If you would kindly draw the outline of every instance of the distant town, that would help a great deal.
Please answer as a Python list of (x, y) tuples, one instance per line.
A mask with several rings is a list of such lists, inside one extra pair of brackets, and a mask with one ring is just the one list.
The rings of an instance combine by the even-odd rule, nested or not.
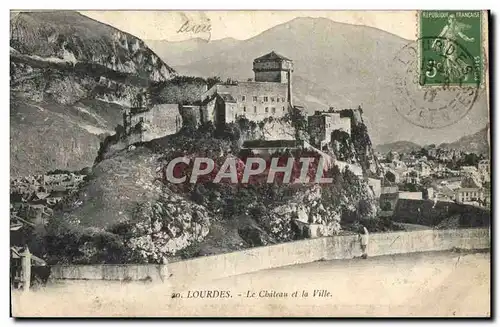
[(11, 179), (10, 191), (11, 199), (10, 210), (11, 208), (11, 220), (16, 220), (20, 223), (27, 220), (36, 223), (45, 223), (47, 219), (51, 217), (53, 212), (53, 208), (65, 197), (77, 191), (84, 180), (87, 171), (83, 170), (79, 172), (68, 172), (58, 171), (41, 175), (35, 175), (27, 176)]
[(490, 160), (481, 155), (455, 150), (442, 149), (434, 146), (428, 146), (420, 149), (402, 153), (391, 151), (385, 154), (377, 153), (377, 157), (383, 170), (384, 184), (381, 191), (380, 205), (383, 212), (391, 214), (394, 209), (394, 200), (399, 199), (428, 200), (466, 204), (490, 209), (490, 194), (491, 190), (490, 171)]

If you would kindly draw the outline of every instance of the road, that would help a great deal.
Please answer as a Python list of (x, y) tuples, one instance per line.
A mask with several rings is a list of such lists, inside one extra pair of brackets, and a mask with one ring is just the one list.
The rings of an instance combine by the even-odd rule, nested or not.
[(359, 317), (374, 316), (396, 317), (413, 316), (490, 316), (490, 253), (463, 254), (448, 252), (437, 252), (347, 260), (324, 261), (285, 267), (225, 278), (209, 282), (180, 286), (174, 282), (161, 284), (82, 281), (53, 285), (26, 294), (14, 292), (12, 298), (14, 316), (205, 316), (250, 316), (254, 317), (307, 316)]

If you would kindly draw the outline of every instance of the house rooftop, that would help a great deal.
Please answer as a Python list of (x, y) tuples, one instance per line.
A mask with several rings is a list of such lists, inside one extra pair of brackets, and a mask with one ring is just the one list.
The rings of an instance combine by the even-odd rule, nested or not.
[(289, 61), (293, 61), (292, 60), (281, 55), (276, 53), (277, 52), (273, 51), (271, 52), (255, 59), (254, 58), (254, 62), (266, 61), (271, 60)]

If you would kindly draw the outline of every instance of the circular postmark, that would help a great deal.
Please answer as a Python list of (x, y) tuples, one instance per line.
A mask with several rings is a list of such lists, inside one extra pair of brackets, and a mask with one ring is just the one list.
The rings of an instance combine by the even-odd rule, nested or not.
[(459, 121), (469, 112), (477, 98), (480, 85), (480, 70), (477, 60), (468, 53), (466, 49), (453, 40), (439, 37), (423, 37), (406, 45), (396, 53), (394, 62), (396, 66), (394, 79), (396, 87), (393, 102), (397, 112), (405, 119), (411, 123), (421, 127), (430, 129), (446, 127)]

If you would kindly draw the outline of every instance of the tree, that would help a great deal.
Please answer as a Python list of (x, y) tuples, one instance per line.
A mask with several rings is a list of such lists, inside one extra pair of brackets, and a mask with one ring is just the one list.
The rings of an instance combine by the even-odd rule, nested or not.
[(357, 205), (357, 216), (358, 220), (369, 218), (371, 215), (372, 208), (370, 203), (366, 199), (362, 198), (363, 199), (360, 199)]
[(304, 134), (307, 135), (308, 131), (308, 123), (307, 118), (298, 107), (292, 107), (289, 112), (285, 116), (285, 121), (289, 121), (295, 131), (295, 138), (298, 140), (303, 138)]
[(384, 211), (389, 211), (393, 208), (391, 208), (391, 203), (387, 201), (386, 201), (382, 203), (381, 206), (381, 210)]
[(218, 76), (215, 76), (207, 78), (207, 86), (209, 90), (212, 86), (218, 84), (222, 83), (222, 79)]

